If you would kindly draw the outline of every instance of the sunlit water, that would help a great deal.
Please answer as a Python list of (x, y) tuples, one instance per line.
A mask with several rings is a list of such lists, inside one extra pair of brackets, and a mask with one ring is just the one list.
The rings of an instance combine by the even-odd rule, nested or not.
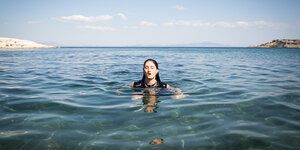
[[(267, 49), (245, 48), (63, 48), (59, 49), (13, 50), (0, 50), (0, 149), (97, 149), (298, 149), (300, 145), (300, 49)], [(158, 61), (161, 80), (174, 87), (180, 88), (186, 96), (178, 97), (169, 91), (156, 89), (158, 94), (152, 95), (140, 90), (130, 88), (129, 84), (142, 78), (142, 72), (143, 62), (148, 58), (152, 58)], [(149, 144), (153, 139), (163, 139), (163, 143), (156, 145)]]

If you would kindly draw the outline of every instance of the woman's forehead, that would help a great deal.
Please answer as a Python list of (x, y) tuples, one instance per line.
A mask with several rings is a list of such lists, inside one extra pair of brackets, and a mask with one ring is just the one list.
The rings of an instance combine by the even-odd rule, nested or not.
[(155, 64), (151, 61), (149, 61), (145, 63), (145, 66), (155, 66)]

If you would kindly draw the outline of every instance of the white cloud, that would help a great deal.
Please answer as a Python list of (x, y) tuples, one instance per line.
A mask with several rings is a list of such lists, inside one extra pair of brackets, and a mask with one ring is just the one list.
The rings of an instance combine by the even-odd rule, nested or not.
[(174, 8), (178, 10), (185, 10), (186, 8), (185, 7), (180, 5), (176, 5)]
[(179, 20), (175, 21), (170, 21), (163, 23), (163, 25), (168, 27), (169, 25), (169, 27), (172, 26), (185, 26), (200, 27), (211, 26), (211, 24), (209, 22), (197, 21)]
[(85, 26), (79, 26), (79, 28), (84, 29), (96, 30), (109, 31), (115, 31), (115, 29), (111, 27), (103, 26), (91, 26), (87, 25)]
[(123, 13), (119, 13), (115, 15), (119, 17), (123, 20), (127, 20), (127, 18)]
[(145, 26), (155, 27), (159, 25), (156, 24), (151, 22), (145, 21), (141, 21), (140, 25)]
[(42, 22), (40, 21), (35, 20), (33, 21), (28, 21), (27, 24), (38, 24)]
[(178, 26), (198, 27), (207, 27), (211, 28), (215, 27), (228, 28), (265, 28), (263, 27), (272, 28), (290, 28), (294, 25), (292, 25), (281, 23), (275, 23), (264, 21), (258, 21), (248, 22), (244, 21), (230, 22), (223, 21), (217, 22), (211, 22), (196, 20), (178, 20), (174, 21), (170, 21), (163, 23), (163, 26), (167, 27)]
[(164, 23), (163, 22), (163, 26), (169, 27), (174, 26), (174, 22), (173, 21), (169, 21)]
[(138, 26), (125, 26), (122, 28), (127, 29), (138, 29)]
[(90, 16), (76, 15), (73, 15), (69, 16), (61, 16), (57, 18), (56, 19), (63, 22), (99, 22), (111, 20), (113, 17), (110, 15), (94, 16)]

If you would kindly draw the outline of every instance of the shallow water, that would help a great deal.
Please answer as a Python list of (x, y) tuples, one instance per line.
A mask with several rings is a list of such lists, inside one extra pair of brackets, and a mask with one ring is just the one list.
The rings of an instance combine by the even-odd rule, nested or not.
[[(0, 51), (0, 149), (125, 149), (299, 149), (300, 142), (300, 49), (270, 49), (248, 48), (62, 48), (56, 49), (21, 50)], [(158, 60), (161, 80), (174, 87), (180, 88), (186, 97), (177, 97), (170, 92), (162, 90), (157, 95), (148, 95), (139, 90), (128, 87), (130, 83), (141, 79), (143, 63), (148, 57)], [(163, 139), (163, 143), (158, 145), (148, 144), (155, 139)]]

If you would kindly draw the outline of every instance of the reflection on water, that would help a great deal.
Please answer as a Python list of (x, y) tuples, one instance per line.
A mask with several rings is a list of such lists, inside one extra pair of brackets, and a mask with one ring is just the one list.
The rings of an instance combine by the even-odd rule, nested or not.
[(143, 103), (143, 107), (138, 110), (134, 112), (137, 112), (141, 110), (144, 109), (144, 112), (152, 113), (157, 111), (154, 109), (158, 108), (157, 103), (158, 105), (158, 97), (161, 96), (171, 96), (171, 99), (181, 99), (186, 97), (187, 95), (181, 92), (182, 91), (178, 88), (171, 87), (167, 89), (155, 88), (149, 88), (139, 89), (135, 89), (135, 91), (139, 91), (140, 92), (135, 92), (132, 96), (131, 100), (137, 100), (142, 99)]
[[(159, 89), (157, 88), (146, 88), (141, 90), (143, 92), (138, 95), (133, 95), (132, 99), (135, 100), (142, 95), (143, 107), (140, 109), (138, 110), (144, 109), (144, 112), (149, 113), (156, 113), (156, 109), (159, 107), (157, 106), (159, 101), (158, 102)], [(163, 139), (154, 139), (150, 141), (150, 144), (156, 145), (157, 144), (161, 144), (163, 143)], [(139, 111), (134, 111), (137, 112)]]
[[(158, 99), (159, 96), (165, 96), (170, 95), (172, 99), (180, 99), (185, 97), (186, 95), (183, 94), (179, 88), (175, 88), (171, 87), (167, 89), (155, 88), (149, 88), (139, 89), (135, 89), (135, 91), (139, 91), (132, 95), (132, 100), (137, 100), (142, 99), (143, 102), (143, 106), (139, 109), (134, 112), (136, 112), (141, 111), (143, 108), (145, 113), (154, 113), (158, 112), (156, 110), (158, 107), (159, 100)], [(154, 145), (159, 144), (161, 144), (165, 141), (162, 139), (157, 139), (157, 138), (150, 141), (150, 144)]]
[(156, 112), (157, 105), (158, 103), (157, 96), (146, 96), (144, 97), (143, 98), (143, 102), (145, 106), (146, 104), (146, 109), (145, 107), (144, 112), (151, 113)]

